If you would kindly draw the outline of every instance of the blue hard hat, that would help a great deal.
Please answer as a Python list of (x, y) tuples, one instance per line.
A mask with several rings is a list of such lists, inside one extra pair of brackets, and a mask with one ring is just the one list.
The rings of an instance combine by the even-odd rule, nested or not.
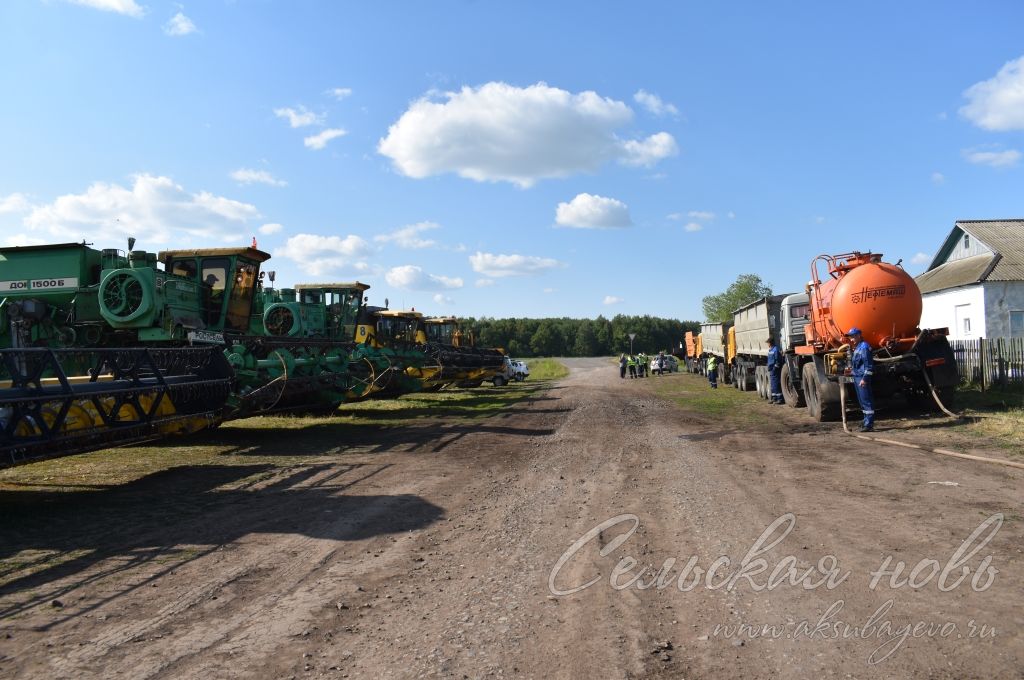
[(851, 327), (847, 333), (846, 334), (847, 336), (851, 336), (858, 335), (862, 334), (860, 329), (856, 327)]

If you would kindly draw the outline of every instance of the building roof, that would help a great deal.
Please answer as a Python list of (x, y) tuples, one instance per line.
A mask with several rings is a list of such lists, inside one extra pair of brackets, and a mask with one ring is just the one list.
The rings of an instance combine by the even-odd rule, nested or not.
[[(988, 281), (1024, 281), (1024, 219), (1002, 220), (958, 220), (927, 270), (915, 279), (923, 294)], [(953, 261), (945, 261), (964, 234), (968, 234), (988, 247), (993, 252), (976, 255)]]

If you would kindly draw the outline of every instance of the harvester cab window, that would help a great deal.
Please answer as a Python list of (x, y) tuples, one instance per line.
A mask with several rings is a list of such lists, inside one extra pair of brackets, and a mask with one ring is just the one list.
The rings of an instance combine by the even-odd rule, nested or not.
[(206, 286), (204, 290), (207, 325), (213, 327), (219, 326), (223, 310), (224, 292), (229, 262), (227, 258), (205, 258), (202, 265), (201, 280)]
[(300, 302), (307, 304), (317, 304), (321, 303), (321, 292), (317, 290), (305, 289), (301, 291)]
[(184, 277), (195, 280), (196, 276), (197, 268), (195, 260), (189, 259), (185, 260), (176, 260), (172, 262), (170, 270), (172, 275)]
[(251, 313), (255, 287), (258, 279), (258, 265), (239, 259), (236, 264), (233, 284), (228, 297), (226, 327), (244, 333), (248, 328)]

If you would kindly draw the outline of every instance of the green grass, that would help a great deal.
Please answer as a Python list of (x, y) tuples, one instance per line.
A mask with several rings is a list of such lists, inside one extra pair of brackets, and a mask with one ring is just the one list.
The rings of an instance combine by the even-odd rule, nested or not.
[(530, 370), (529, 381), (544, 380), (554, 380), (566, 377), (569, 373), (569, 369), (563, 364), (555, 359), (547, 358), (527, 359), (526, 361)]
[(963, 429), (969, 433), (976, 436), (989, 438), (1013, 455), (1024, 455), (1024, 395), (1024, 389), (993, 388), (983, 392), (978, 387), (966, 387), (957, 391), (954, 411), (962, 411), (969, 416), (975, 416), (976, 420), (968, 423)]
[(689, 410), (712, 417), (728, 416), (738, 422), (751, 423), (766, 420), (765, 416), (750, 408), (751, 393), (738, 391), (730, 385), (720, 383), (718, 389), (711, 389), (705, 376), (681, 372), (668, 374), (664, 376), (652, 376), (644, 379), (654, 386), (655, 393), (671, 400)]

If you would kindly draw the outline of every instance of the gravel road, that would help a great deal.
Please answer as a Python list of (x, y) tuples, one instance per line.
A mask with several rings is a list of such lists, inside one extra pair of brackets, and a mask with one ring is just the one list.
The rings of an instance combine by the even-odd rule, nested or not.
[[(91, 542), (57, 541), (72, 558), (62, 566), (0, 589), (0, 676), (7, 678), (395, 678), (428, 677), (621, 678), (1021, 677), (1024, 666), (1024, 539), (1022, 471), (894, 449), (845, 437), (833, 427), (789, 427), (753, 397), (749, 407), (767, 412), (763, 424), (739, 426), (728, 414), (717, 419), (656, 396), (656, 380), (697, 380), (685, 374), (622, 382), (609, 359), (567, 360), (571, 376), (484, 421), (410, 426), (374, 444), (310, 457), (307, 463), (260, 474), (243, 466), (186, 473), (203, 479), (182, 479), (172, 471), (148, 493), (175, 495), (178, 505), (164, 527), (121, 531)], [(110, 512), (124, 499), (113, 495)]]

